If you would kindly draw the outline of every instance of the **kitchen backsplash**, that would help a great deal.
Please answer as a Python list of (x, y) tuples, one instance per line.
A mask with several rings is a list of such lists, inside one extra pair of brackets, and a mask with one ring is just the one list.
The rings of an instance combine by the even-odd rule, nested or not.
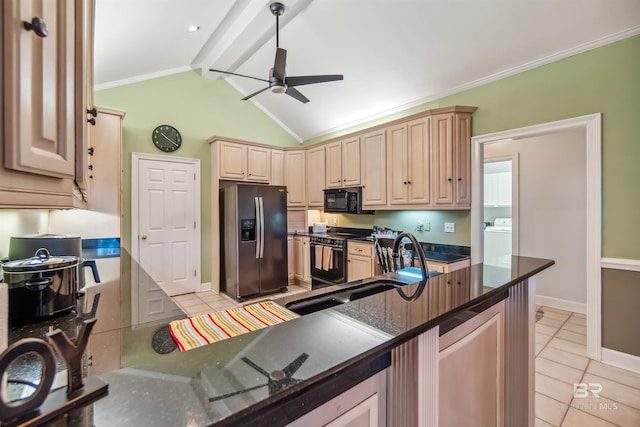
[[(321, 220), (327, 222), (330, 227), (335, 224), (340, 227), (373, 228), (374, 224), (382, 228), (386, 227), (394, 230), (410, 232), (416, 236), (420, 241), (463, 246), (470, 246), (470, 216), (470, 211), (420, 211), (409, 210), (405, 211), (377, 211), (375, 215), (323, 214)], [(444, 222), (453, 222), (455, 226), (455, 233), (444, 233)], [(429, 223), (429, 231), (417, 231), (416, 227), (418, 220), (424, 224)]]
[(49, 210), (12, 210), (0, 209), (0, 259), (8, 256), (10, 237), (30, 234), (47, 233), (49, 229)]

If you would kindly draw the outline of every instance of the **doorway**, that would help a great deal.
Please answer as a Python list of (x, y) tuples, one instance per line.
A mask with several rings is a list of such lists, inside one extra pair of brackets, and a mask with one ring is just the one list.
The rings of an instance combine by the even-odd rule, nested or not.
[[(158, 319), (170, 313), (163, 313), (174, 305), (170, 303), (170, 296), (195, 292), (200, 289), (201, 267), (200, 242), (201, 238), (200, 223), (200, 161), (196, 159), (141, 153), (132, 153), (132, 177), (131, 226), (132, 256), (136, 262), (132, 264), (132, 283), (138, 285), (136, 290), (132, 285), (132, 309), (137, 312), (139, 319)], [(141, 272), (134, 268), (134, 264), (140, 265)]]
[(472, 226), (471, 247), (472, 262), (482, 262), (484, 258), (484, 203), (483, 199), (484, 187), (483, 179), (484, 171), (484, 155), (487, 144), (554, 134), (574, 130), (583, 130), (586, 136), (583, 141), (586, 149), (586, 184), (585, 221), (583, 227), (586, 248), (585, 265), (587, 330), (587, 356), (596, 360), (601, 360), (601, 279), (600, 272), (601, 250), (601, 114), (585, 116), (479, 136), (472, 138), (472, 210), (471, 214)]

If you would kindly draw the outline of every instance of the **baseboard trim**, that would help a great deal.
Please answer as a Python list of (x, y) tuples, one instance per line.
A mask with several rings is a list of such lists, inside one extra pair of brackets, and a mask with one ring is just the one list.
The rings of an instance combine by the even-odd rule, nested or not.
[(201, 292), (210, 291), (212, 290), (212, 284), (211, 282), (207, 282), (205, 283), (201, 283), (198, 288), (197, 292)]
[(638, 373), (640, 373), (640, 356), (637, 356), (629, 354), (606, 348), (602, 348), (602, 362), (607, 364), (628, 370)]
[(607, 258), (601, 258), (601, 267), (603, 268), (623, 270), (634, 271), (640, 272), (640, 260), (627, 259)]
[(536, 295), (536, 304), (558, 309), (570, 311), (583, 314), (587, 314), (587, 304), (567, 300), (544, 296)]

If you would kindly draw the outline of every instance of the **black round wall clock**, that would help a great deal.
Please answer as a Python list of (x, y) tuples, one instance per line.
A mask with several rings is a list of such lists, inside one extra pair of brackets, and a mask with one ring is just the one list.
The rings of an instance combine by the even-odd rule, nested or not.
[(155, 128), (152, 133), (152, 140), (154, 145), (160, 150), (164, 152), (172, 152), (178, 149), (182, 143), (182, 138), (180, 132), (175, 127), (164, 124)]

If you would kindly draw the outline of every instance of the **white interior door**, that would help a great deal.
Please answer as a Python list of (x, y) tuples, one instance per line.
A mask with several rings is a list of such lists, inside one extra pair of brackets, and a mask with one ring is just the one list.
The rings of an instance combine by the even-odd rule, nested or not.
[[(185, 159), (167, 156), (156, 156), (134, 153), (133, 165), (136, 173), (132, 173), (132, 243), (134, 255), (140, 265), (168, 296), (194, 292), (200, 288), (200, 204), (199, 161), (195, 159)], [(139, 296), (144, 299), (144, 290), (140, 289)], [(145, 291), (152, 292), (153, 285)]]

